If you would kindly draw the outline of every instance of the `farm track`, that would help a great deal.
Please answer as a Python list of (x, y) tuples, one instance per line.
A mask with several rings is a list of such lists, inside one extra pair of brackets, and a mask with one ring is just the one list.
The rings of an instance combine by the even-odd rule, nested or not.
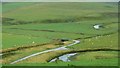
[(78, 40), (74, 40), (73, 39), (74, 43), (70, 44), (69, 45), (56, 48), (48, 50), (43, 51), (41, 52), (35, 53), (30, 55), (17, 60), (9, 64), (14, 64), (21, 61), (25, 60), (31, 57), (32, 57), (45, 53), (53, 51), (62, 50), (66, 50), (67, 48), (65, 47), (70, 46), (80, 43), (80, 41)]
[[(6, 50), (4, 51), (6, 52), (2, 52), (5, 50), (2, 51), (0, 51), (0, 53), (3, 53), (15, 51), (24, 49), (32, 47), (36, 47), (34, 46), (30, 46), (28, 47), (20, 47), (13, 49)], [(74, 40), (79, 40), (82, 39), (80, 40), (85, 39), (93, 38), (99, 36), (105, 36), (117, 33), (115, 32), (111, 33), (110, 33), (102, 35), (96, 35), (88, 37), (82, 38), (77, 38)], [(44, 44), (40, 44), (42, 45), (46, 45)], [(36, 45), (36, 46), (40, 46), (40, 45)], [(45, 43), (47, 44), (49, 43)], [(4, 54), (0, 54), (2, 55)], [(20, 35), (21, 35), (21, 34), (20, 33)], [(22, 33), (22, 35), (23, 35), (23, 34)]]
[[(108, 33), (103, 35), (95, 35), (88, 37), (82, 38), (78, 38), (74, 40), (85, 39), (93, 38), (99, 36), (103, 36), (110, 35), (115, 33), (117, 32), (110, 32), (112, 33)], [(30, 57), (28, 56), (27, 56), (22, 59), (16, 61), (10, 64), (13, 64), (19, 62), (28, 58), (35, 56), (37, 55), (35, 54), (39, 55), (40, 54), (44, 54), (42, 53), (36, 53), (32, 55), (30, 55)], [(48, 31), (49, 33), (49, 31), (50, 30), (41, 30), (44, 31)], [(46, 51), (42, 51), (45, 53), (48, 53)], [(86, 51), (88, 52), (92, 50), (87, 50), (89, 51), (85, 50)], [(54, 31), (50, 31), (50, 32), (56, 32)], [(34, 30), (37, 31), (41, 31), (39, 30)], [(111, 51), (115, 51), (113, 50), (108, 50)], [(51, 51), (48, 50), (49, 53)], [(116, 50), (116, 51), (120, 51), (120, 50)], [(62, 48), (65, 49), (65, 47)], [(102, 51), (101, 49), (100, 51)], [(78, 52), (77, 50), (76, 52)], [(24, 29), (23, 28), (23, 30), (24, 30)], [(29, 28), (29, 30), (30, 30), (30, 29)], [(61, 33), (61, 32), (60, 31), (60, 33)], [(68, 33), (68, 32), (67, 31), (67, 33)], [(99, 50), (99, 49), (98, 48), (98, 50)], [(94, 51), (94, 50), (93, 49), (93, 51)], [(96, 51), (96, 50), (95, 49), (95, 51)], [(104, 51), (104, 50), (103, 49), (103, 51)], [(105, 49), (105, 51), (106, 51), (106, 50)], [(74, 50), (74, 52), (75, 52), (75, 51)], [(84, 52), (84, 51), (83, 50), (83, 52)]]
[[(100, 51), (120, 51), (120, 50), (116, 49), (89, 49), (85, 50), (79, 50), (75, 51), (75, 50), (69, 52), (69, 51), (66, 53), (67, 52), (63, 53), (62, 54), (62, 55), (69, 53), (82, 52), (87, 52)], [(21, 61), (34, 56), (41, 54), (44, 54), (40, 52), (38, 53), (36, 53), (25, 57), (15, 61), (10, 64), (14, 64)], [(74, 39), (77, 40), (82, 39), (86, 39), (93, 38), (99, 36), (104, 36), (114, 34), (117, 32), (112, 32), (107, 34), (101, 35), (97, 35), (89, 37), (81, 38)], [(46, 51), (42, 51), (42, 52), (47, 53)], [(67, 48), (63, 47), (63, 50)], [(52, 52), (50, 51), (48, 50), (48, 52)], [(75, 44), (74, 43), (74, 45), (75, 45)], [(61, 48), (62, 48), (62, 47), (61, 46)], [(56, 51), (57, 51), (57, 50), (56, 49)], [(59, 56), (59, 55), (58, 54), (58, 56)], [(55, 57), (56, 57), (56, 56), (55, 55)], [(48, 61), (49, 63), (49, 60)]]

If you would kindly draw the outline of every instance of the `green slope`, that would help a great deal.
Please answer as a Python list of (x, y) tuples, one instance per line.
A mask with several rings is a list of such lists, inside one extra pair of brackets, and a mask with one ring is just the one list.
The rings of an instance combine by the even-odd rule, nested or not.
[[(117, 6), (118, 5), (115, 5), (107, 3), (73, 3), (75, 2), (71, 3), (36, 3), (32, 4), (28, 2), (29, 3), (14, 3), (9, 4), (9, 3), (4, 5), (3, 3), (3, 12), (6, 11), (11, 10), (10, 12), (3, 13), (3, 17), (10, 18), (14, 19), (18, 21), (27, 21), (36, 23), (37, 22), (42, 22), (46, 21), (49, 22), (49, 20), (55, 20), (55, 21), (52, 22), (56, 22), (56, 20), (56, 19), (61, 22), (66, 22), (66, 20), (71, 20), (72, 18), (74, 22), (75, 21), (77, 17), (78, 21), (83, 20), (88, 20), (92, 18), (98, 20), (99, 20), (109, 14), (111, 14), (111, 16), (115, 15), (116, 14), (118, 9)], [(15, 10), (12, 10), (13, 8)], [(28, 5), (30, 6), (25, 6)], [(109, 17), (108, 15), (107, 17)], [(18, 9), (15, 9), (16, 8)], [(61, 21), (62, 20), (64, 21)]]

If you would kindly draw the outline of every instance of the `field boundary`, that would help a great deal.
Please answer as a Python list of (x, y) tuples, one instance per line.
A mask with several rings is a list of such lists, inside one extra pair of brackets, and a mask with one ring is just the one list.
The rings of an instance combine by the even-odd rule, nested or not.
[(46, 62), (49, 62), (53, 59), (61, 56), (66, 54), (73, 53), (77, 53), (86, 52), (90, 52), (103, 51), (118, 51), (119, 53), (120, 49), (107, 48), (94, 48), (92, 49), (87, 49), (75, 50), (71, 50), (61, 54), (56, 56), (51, 59), (50, 59)]
[(46, 45), (47, 44), (51, 44), (49, 43), (43, 43), (45, 44), (40, 44), (27, 46), (22, 46), (13, 48), (3, 49), (5, 50), (0, 50), (0, 53), (9, 53), (15, 51), (24, 49), (29, 48), (40, 46)]

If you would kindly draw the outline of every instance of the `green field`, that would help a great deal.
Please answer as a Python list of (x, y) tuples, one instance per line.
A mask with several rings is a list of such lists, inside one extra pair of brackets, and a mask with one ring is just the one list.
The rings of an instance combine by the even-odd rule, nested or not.
[[(11, 65), (10, 63), (14, 61), (24, 57), (38, 52), (42, 52), (42, 51), (51, 49), (63, 46), (68, 45), (68, 43), (72, 43), (71, 40), (78, 40), (81, 42), (77, 44), (72, 46), (66, 47), (70, 49), (68, 50), (62, 50), (50, 52), (32, 57), (12, 65), (17, 65), (30, 66), (31, 64), (37, 66), (35, 65), (42, 66), (50, 66), (48, 65), (55, 66), (67, 66), (71, 65), (76, 66), (105, 66), (117, 66), (118, 64), (118, 52), (114, 51), (114, 52), (110, 51), (106, 52), (107, 51), (93, 52), (78, 52), (78, 54), (72, 57), (70, 57), (71, 61), (72, 62), (64, 62), (57, 60), (56, 62), (48, 63), (48, 60), (52, 59), (65, 53), (71, 51), (77, 51), (83, 49), (106, 48), (112, 48), (118, 50), (118, 29), (119, 31), (118, 24), (118, 3), (109, 3), (105, 2), (97, 3), (98, 2), (90, 3), (74, 3), (76, 2), (70, 3), (46, 3), (39, 3), (25, 2), (27, 3), (19, 2), (21, 3), (16, 2), (12, 3), (13, 2), (9, 3), (3, 3), (3, 7), (2, 14), (3, 14), (2, 19), (3, 19), (2, 26), (2, 41), (3, 39), (2, 45), (3, 55), (3, 59), (0, 59), (2, 60), (4, 65), (12, 66)], [(56, 39), (64, 39), (62, 38), (66, 38), (70, 40), (65, 44), (64, 45), (60, 44), (61, 43)], [(94, 25), (98, 25), (97, 24), (102, 26), (98, 29), (94, 29)], [(59, 43), (59, 44), (56, 45), (56, 43)]]

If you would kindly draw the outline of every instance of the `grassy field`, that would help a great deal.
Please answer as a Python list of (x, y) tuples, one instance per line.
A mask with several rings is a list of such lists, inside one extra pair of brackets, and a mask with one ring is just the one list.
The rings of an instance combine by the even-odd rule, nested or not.
[(15, 10), (18, 8), (20, 8), (26, 6), (32, 5), (34, 3), (20, 3), (18, 2), (14, 3), (10, 2), (12, 3), (1, 3), (3, 4), (2, 8), (3, 6), (2, 12), (5, 13)]
[[(72, 51), (72, 48), (75, 52), (75, 50), (86, 49), (102, 48), (109, 48), (118, 49), (118, 40), (116, 36), (117, 36), (117, 33), (114, 34), (105, 36), (96, 37), (88, 39), (82, 40), (81, 39), (81, 43), (73, 46), (67, 47), (70, 48)], [(80, 63), (85, 60), (86, 61), (90, 62), (92, 61), (94, 62), (96, 60), (102, 61), (104, 59), (108, 60), (112, 59), (116, 59), (114, 60), (117, 61), (118, 56), (118, 52), (113, 52), (111, 51), (107, 52), (103, 51), (97, 52), (98, 51), (94, 52), (88, 52), (78, 53), (77, 56), (71, 58), (72, 61), (79, 61)], [(61, 51), (53, 52), (55, 51), (47, 53), (40, 55), (39, 55), (35, 57), (30, 58), (19, 63), (37, 63), (42, 62), (40, 63), (45, 63), (51, 58), (58, 55), (69, 51), (65, 50), (66, 51), (59, 50)], [(57, 64), (61, 63), (63, 61), (56, 61), (58, 62), (54, 62)], [(117, 63), (118, 62), (113, 62), (113, 63)], [(108, 62), (107, 66), (109, 64)], [(106, 60), (105, 62), (107, 62)], [(90, 56), (87, 56), (88, 55)], [(106, 63), (105, 64), (106, 66)]]
[[(35, 66), (47, 66), (45, 67), (49, 66), (70, 66), (68, 67), (73, 66), (71, 67), (78, 66), (104, 66), (102, 65), (107, 66), (118, 66), (117, 63), (118, 62), (117, 59), (99, 59), (91, 61), (87, 60), (75, 61), (71, 62), (67, 62), (53, 63), (33, 63), (29, 64), (31, 63), (20, 64), (16, 64), (10, 65), (11, 64), (5, 66), (32, 66), (30, 65)], [(67, 67), (62, 67), (65, 68)], [(87, 63), (86, 64), (86, 62), (87, 62)], [(48, 67), (48, 68), (49, 68), (50, 67)]]
[[(118, 66), (118, 60), (117, 55), (118, 57), (117, 52), (107, 52), (101, 51), (103, 52), (95, 52), (81, 53), (77, 54), (76, 56), (71, 58), (72, 62), (65, 62), (59, 61), (51, 63), (48, 63), (46, 62), (47, 58), (42, 59), (40, 58), (44, 58), (41, 56), (45, 56), (48, 54), (44, 54), (40, 56), (35, 57), (32, 59), (31, 57), (29, 60), (23, 61), (17, 64), (13, 64), (12, 66), (32, 66), (30, 65), (35, 66)], [(39, 62), (38, 63), (37, 59), (40, 59), (38, 60), (42, 62)], [(10, 66), (12, 65), (8, 64), (6, 65)], [(55, 55), (55, 53), (51, 53), (54, 55)], [(51, 54), (48, 55), (53, 56)], [(32, 61), (34, 62), (31, 62)]]
[[(69, 51), (75, 50), (76, 51), (80, 49), (84, 49), (103, 48), (111, 48), (118, 49), (118, 29), (119, 31), (118, 24), (118, 4), (116, 3), (96, 3), (98, 2), (92, 3), (42, 3), (32, 3), (28, 2), (24, 3), (18, 3), (16, 2), (12, 3), (3, 3), (3, 17), (2, 15), (3, 20), (2, 25), (3, 23), (2, 30), (2, 38), (3, 42), (2, 43), (2, 47), (3, 51), (6, 50), (10, 50), (19, 47), (29, 46), (20, 50), (8, 52), (6, 56), (5, 54), (2, 60), (4, 65), (8, 65), (12, 62), (23, 57), (39, 52), (50, 49), (66, 45), (68, 44), (60, 45), (55, 45), (55, 41), (58, 39), (66, 38), (72, 40), (76, 39), (80, 41), (80, 43), (73, 46), (68, 47), (66, 47), (70, 49), (67, 51), (67, 50), (52, 52), (47, 53), (32, 57), (26, 60), (19, 62), (13, 65), (26, 65), (28, 66), (32, 64), (34, 67), (34, 65), (47, 66), (51, 65), (52, 66), (69, 66), (73, 65), (77, 66), (82, 65), (89, 66), (99, 66), (103, 65), (110, 66), (108, 65), (115, 66), (118, 64), (118, 60), (117, 53), (119, 52), (111, 52), (113, 51), (107, 52), (101, 52), (103, 51), (97, 52), (92, 52), (78, 53), (77, 55), (70, 58), (73, 61), (69, 62), (63, 62), (58, 60), (58, 62), (48, 63), (48, 59), (49, 60), (59, 55)], [(103, 26), (96, 30), (93, 26), (95, 25), (98, 24)], [(28, 47), (30, 46), (34, 46), (32, 47)]]
[(117, 38), (118, 34), (119, 33), (115, 33), (115, 34), (104, 36), (100, 36), (88, 39), (81, 40), (81, 43), (70, 47), (68, 48), (75, 49), (83, 49), (87, 48), (85, 49), (90, 48), (118, 48), (118, 36)]
[[(113, 16), (115, 12), (116, 13), (118, 9), (117, 6), (117, 5), (102, 3), (36, 3), (36, 4), (29, 6), (22, 7), (13, 11), (5, 13), (4, 15), (3, 13), (3, 17), (6, 17), (15, 19), (20, 20), (33, 21), (51, 19), (63, 19), (75, 17), (75, 18), (78, 17), (82, 17), (86, 15), (87, 16), (98, 17), (102, 15), (99, 13), (106, 13), (110, 12), (113, 13)], [(16, 4), (16, 8), (17, 7), (21, 4)], [(3, 10), (4, 12), (4, 9)]]
[[(18, 46), (22, 45), (21, 46), (29, 45), (32, 45), (44, 43), (50, 42), (50, 39), (49, 39), (42, 37), (35, 37), (24, 35), (19, 35), (6, 33), (3, 33), (3, 40), (2, 38), (3, 42), (3, 49), (10, 48)], [(11, 41), (11, 39), (12, 39), (12, 40)], [(41, 40), (40, 41), (40, 39), (41, 39)]]

